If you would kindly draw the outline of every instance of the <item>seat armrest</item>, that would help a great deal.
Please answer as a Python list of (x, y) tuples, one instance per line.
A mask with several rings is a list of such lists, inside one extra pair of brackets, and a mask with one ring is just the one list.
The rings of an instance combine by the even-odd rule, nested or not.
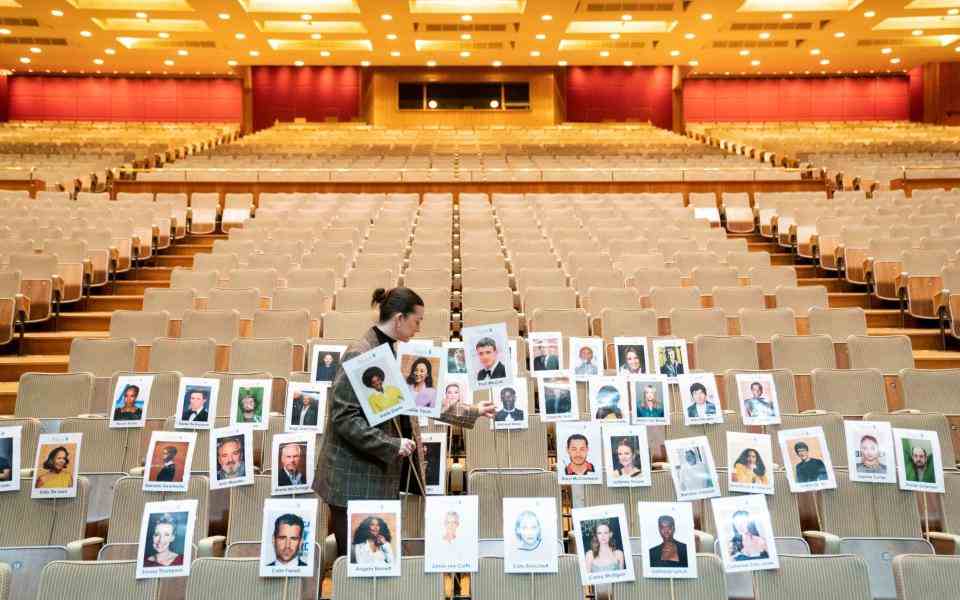
[(68, 560), (81, 561), (92, 561), (96, 559), (105, 540), (100, 537), (90, 537), (83, 539), (69, 542), (66, 547)]
[(16, 310), (18, 314), (23, 316), (24, 321), (30, 313), (31, 303), (30, 298), (22, 294), (18, 293), (15, 296)]
[(224, 557), (226, 548), (226, 537), (218, 535), (216, 536), (210, 536), (199, 540), (197, 547), (198, 551), (197, 553), (198, 557)]
[(697, 546), (697, 552), (702, 553), (713, 553), (715, 549), (715, 539), (713, 535), (699, 530), (694, 530), (696, 546)]
[(128, 471), (131, 476), (138, 477), (142, 477), (145, 472), (145, 467), (141, 466), (137, 467), (133, 467)]
[(55, 294), (59, 293), (62, 296), (64, 289), (65, 284), (63, 278), (59, 275), (55, 274), (51, 275), (52, 289)]
[(333, 563), (338, 555), (337, 545), (335, 535), (331, 533), (322, 541), (322, 558), (319, 576), (322, 577), (328, 570), (332, 568)]
[(813, 554), (839, 554), (840, 548), (840, 537), (826, 532), (810, 530), (803, 532), (803, 536), (810, 546)]
[(930, 543), (937, 549), (939, 554), (939, 549), (944, 548), (951, 550), (951, 554), (956, 555), (960, 552), (960, 535), (958, 535), (942, 532), (927, 532), (925, 535)]

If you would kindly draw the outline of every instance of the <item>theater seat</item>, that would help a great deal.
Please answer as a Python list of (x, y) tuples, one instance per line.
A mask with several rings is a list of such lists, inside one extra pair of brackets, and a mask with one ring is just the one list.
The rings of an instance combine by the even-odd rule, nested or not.
[(260, 578), (259, 573), (259, 557), (255, 558), (199, 558), (194, 561), (187, 583), (185, 600), (234, 600), (239, 597), (269, 598), (273, 600), (299, 600), (302, 596), (302, 578)]
[(897, 600), (911, 600), (941, 597), (945, 592), (960, 589), (960, 556), (932, 556), (924, 554), (902, 554), (893, 558), (892, 562), (896, 586)]
[(154, 600), (158, 593), (158, 588), (162, 588), (170, 580), (156, 579), (136, 579), (136, 560), (118, 561), (83, 561), (79, 560), (57, 560), (47, 564), (43, 570), (38, 594), (35, 600), (60, 600), (64, 598), (75, 598), (79, 600), (98, 598), (107, 593), (117, 598), (132, 600)]
[(816, 598), (820, 600), (871, 600), (878, 596), (871, 596), (871, 576), (867, 563), (862, 557), (850, 555), (824, 556), (808, 556), (780, 555), (780, 569), (757, 571), (753, 574), (755, 600), (793, 600), (799, 598)]
[(347, 557), (339, 557), (333, 565), (333, 600), (351, 600), (359, 598), (408, 598), (415, 597), (427, 600), (441, 600), (445, 598), (444, 589), (444, 578), (442, 573), (424, 573), (424, 557), (404, 556), (401, 560), (401, 577), (347, 577)]
[(472, 600), (525, 600), (532, 597), (544, 597), (556, 600), (583, 600), (584, 596), (580, 578), (576, 555), (562, 554), (558, 556), (558, 574), (534, 574), (527, 576), (516, 576), (503, 573), (504, 561), (502, 557), (481, 556), (478, 573), (472, 575), (471, 580), (473, 584)]

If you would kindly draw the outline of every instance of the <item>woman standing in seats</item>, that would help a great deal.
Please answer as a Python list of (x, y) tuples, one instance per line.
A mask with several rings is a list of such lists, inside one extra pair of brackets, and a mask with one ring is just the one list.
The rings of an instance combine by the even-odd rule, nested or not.
[[(372, 305), (379, 310), (378, 322), (360, 336), (359, 340), (350, 345), (342, 357), (333, 384), (333, 395), (322, 448), (318, 454), (315, 491), (331, 508), (331, 529), (336, 537), (339, 556), (347, 554), (347, 504), (350, 500), (397, 499), (401, 491), (423, 495), (420, 482), (425, 481), (423, 447), (419, 441), (420, 435), (418, 421), (402, 415), (371, 428), (341, 364), (386, 343), (396, 355), (396, 341), (408, 341), (418, 333), (424, 314), (424, 301), (412, 290), (400, 287), (389, 290), (377, 289), (372, 295)], [(484, 401), (473, 405), (445, 402), (438, 420), (471, 428), (479, 416), (493, 418), (495, 410), (492, 402)]]

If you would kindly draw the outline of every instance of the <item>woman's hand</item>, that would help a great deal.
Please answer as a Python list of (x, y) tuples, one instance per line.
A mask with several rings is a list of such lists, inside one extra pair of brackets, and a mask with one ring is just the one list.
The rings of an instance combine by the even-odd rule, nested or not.
[(406, 438), (401, 438), (400, 443), (400, 448), (398, 453), (401, 458), (405, 458), (411, 456), (416, 449), (416, 445), (414, 441)]
[(495, 406), (493, 402), (489, 400), (484, 400), (477, 403), (476, 407), (480, 417), (494, 418), (496, 411)]

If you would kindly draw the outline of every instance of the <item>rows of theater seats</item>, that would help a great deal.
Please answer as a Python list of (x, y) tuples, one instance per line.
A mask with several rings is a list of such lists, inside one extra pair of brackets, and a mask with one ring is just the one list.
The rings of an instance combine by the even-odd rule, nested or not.
[(689, 131), (708, 137), (724, 147), (736, 152), (751, 148), (780, 157), (788, 157), (825, 170), (830, 180), (837, 180), (840, 189), (871, 189), (875, 183), (880, 189), (890, 189), (890, 181), (904, 177), (904, 167), (910, 179), (954, 178), (960, 175), (960, 144), (957, 140), (955, 128), (926, 124), (898, 122), (855, 122), (851, 123), (724, 123), (692, 125)]
[(214, 147), (237, 136), (237, 126), (229, 124), (201, 123), (140, 123), (58, 122), (54, 121), (34, 122), (13, 122), (0, 124), (0, 162), (4, 167), (0, 172), (0, 178), (10, 180), (43, 180), (51, 190), (61, 189), (99, 191), (120, 166), (150, 159), (152, 164), (156, 157), (174, 158)]
[[(798, 287), (794, 268), (770, 266), (771, 255), (754, 251), (695, 216), (678, 195), (497, 195), (492, 199), (462, 194), (456, 206), (448, 196), (380, 195), (321, 196), (297, 195), (264, 197), (255, 217), (214, 242), (213, 253), (196, 255), (193, 269), (175, 269), (169, 290), (148, 288), (142, 311), (114, 312), (108, 339), (76, 339), (71, 350), (69, 374), (25, 374), (20, 382), (13, 423), (24, 425), (24, 456), (32, 456), (40, 426), (85, 433), (81, 470), (87, 480), (77, 501), (58, 501), (40, 520), (27, 483), (19, 494), (5, 495), (0, 527), (0, 547), (61, 545), (86, 539), (85, 524), (109, 520), (103, 557), (130, 558), (144, 502), (157, 498), (142, 492), (138, 476), (124, 475), (142, 465), (150, 430), (172, 427), (179, 377), (208, 374), (222, 379), (221, 394), (229, 394), (233, 377), (274, 377), (274, 398), (283, 398), (286, 381), (306, 379), (305, 349), (312, 343), (347, 342), (360, 336), (373, 320), (368, 304), (371, 288), (405, 283), (423, 293), (427, 306), (424, 336), (443, 342), (461, 325), (507, 322), (514, 336), (532, 330), (603, 336), (608, 346), (618, 335), (677, 335), (690, 341), (692, 367), (717, 373), (726, 407), (737, 371), (772, 367), (785, 420), (779, 428), (822, 425), (836, 466), (846, 464), (842, 417), (862, 415), (940, 434), (949, 491), (942, 499), (923, 495), (922, 511), (913, 493), (886, 486), (851, 483), (839, 468), (839, 489), (796, 497), (782, 493), (769, 499), (776, 532), (791, 553), (809, 551), (800, 538), (803, 531), (823, 531), (843, 539), (811, 534), (825, 548), (876, 556), (880, 553), (930, 552), (921, 540), (925, 532), (952, 550), (950, 534), (960, 533), (960, 482), (947, 414), (956, 414), (955, 390), (960, 386), (960, 372), (915, 370), (908, 337), (867, 337), (863, 310), (831, 308), (827, 289)], [(465, 487), (451, 480), (452, 491), (466, 490), (481, 497), (481, 539), (502, 536), (502, 496), (554, 497), (563, 516), (571, 501), (551, 470), (555, 460), (548, 425), (531, 415), (528, 431), (494, 432), (484, 426), (453, 433), (458, 473), (468, 473)], [(219, 554), (222, 541), (229, 556), (252, 555), (259, 537), (259, 510), (270, 491), (268, 477), (258, 477), (255, 487), (210, 493), (205, 476), (192, 477), (189, 495), (202, 501), (195, 539), (224, 535), (200, 545), (202, 555)], [(103, 415), (117, 376), (135, 371), (156, 373), (146, 430), (110, 430)], [(526, 582), (564, 597), (582, 597), (574, 567), (565, 559), (562, 574), (531, 579), (479, 575), (472, 593), (530, 594)], [(725, 432), (748, 430), (731, 411), (722, 425), (684, 427), (678, 414), (669, 427), (651, 429), (652, 454), (663, 459), (662, 439), (707, 434), (719, 465), (726, 464)], [(668, 471), (656, 472), (653, 487), (629, 490), (585, 485), (583, 505), (674, 499)], [(724, 582), (715, 558), (705, 555), (699, 560), (710, 576), (690, 591), (720, 598), (744, 580)], [(282, 417), (272, 414), (268, 431), (255, 433), (257, 464), (269, 473), (271, 437), (283, 430)], [(404, 538), (422, 538), (422, 501), (405, 497)], [(855, 563), (849, 572), (891, 591), (892, 574)], [(254, 564), (210, 561), (211, 568), (236, 568), (234, 579), (254, 587)], [(342, 563), (334, 569), (334, 594), (350, 597), (364, 582), (344, 580)], [(700, 502), (695, 509), (700, 529), (715, 534), (709, 513)], [(408, 559), (410, 585), (424, 586), (418, 559)], [(797, 568), (822, 572), (828, 563), (797, 558)], [(203, 451), (195, 453), (193, 470), (206, 473), (209, 457)], [(781, 583), (795, 574), (787, 570), (757, 577)], [(620, 593), (655, 593), (644, 580)], [(219, 426), (227, 423), (225, 398), (220, 398)], [(634, 512), (629, 509), (631, 534), (638, 535)], [(90, 541), (70, 548), (74, 552), (98, 545)], [(891, 413), (902, 406), (919, 412)], [(209, 441), (200, 431), (199, 449)], [(787, 489), (782, 471), (777, 484)]]

